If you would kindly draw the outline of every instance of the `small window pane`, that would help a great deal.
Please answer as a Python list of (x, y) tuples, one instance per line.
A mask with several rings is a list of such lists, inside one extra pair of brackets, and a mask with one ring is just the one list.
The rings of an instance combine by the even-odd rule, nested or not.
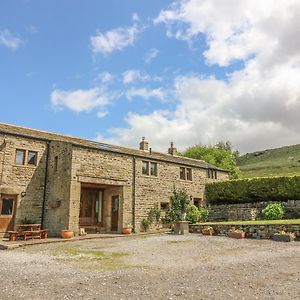
[(3, 199), (2, 202), (2, 206), (1, 215), (12, 215), (13, 207), (13, 200), (9, 199)]
[(214, 178), (217, 179), (217, 171), (214, 171)]
[(24, 165), (25, 163), (25, 150), (21, 150), (17, 149), (16, 152), (16, 154), (15, 163), (19, 165)]
[(36, 165), (37, 163), (37, 152), (33, 151), (28, 151), (28, 165)]
[(142, 164), (142, 174), (147, 175), (149, 175), (149, 162), (143, 161)]
[(150, 171), (152, 176), (157, 176), (157, 163), (152, 163), (151, 161), (150, 166)]
[(185, 169), (186, 168), (180, 167), (180, 179), (185, 180), (186, 178), (185, 173)]
[(192, 181), (192, 169), (190, 168), (185, 169), (187, 170), (187, 180)]

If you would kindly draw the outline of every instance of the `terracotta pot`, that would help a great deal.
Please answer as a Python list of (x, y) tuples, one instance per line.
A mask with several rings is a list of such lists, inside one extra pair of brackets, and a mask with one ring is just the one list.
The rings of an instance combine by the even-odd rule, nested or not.
[(132, 232), (132, 228), (130, 227), (126, 227), (122, 228), (122, 233), (125, 234), (131, 234)]
[(61, 230), (61, 237), (65, 239), (69, 239), (73, 237), (74, 236), (74, 232), (70, 230)]
[(240, 239), (245, 238), (245, 232), (240, 232), (230, 231), (229, 230), (228, 235), (230, 238)]
[(212, 229), (203, 229), (202, 232), (203, 235), (213, 235), (214, 234), (214, 230)]

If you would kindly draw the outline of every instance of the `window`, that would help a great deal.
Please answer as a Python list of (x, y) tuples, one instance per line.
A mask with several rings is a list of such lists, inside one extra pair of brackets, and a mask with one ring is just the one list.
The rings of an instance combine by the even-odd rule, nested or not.
[(5, 199), (5, 198), (2, 200), (2, 204), (1, 215), (12, 215), (13, 209), (13, 201), (10, 199)]
[(186, 171), (186, 179), (190, 181), (192, 181), (192, 169), (191, 168), (187, 168)]
[(170, 206), (169, 202), (161, 202), (160, 204), (160, 208), (161, 210), (166, 212), (167, 211), (169, 210), (169, 206)]
[(149, 162), (145, 161), (142, 161), (142, 174), (145, 175), (149, 175)]
[(199, 208), (200, 206), (201, 208), (202, 199), (200, 198), (194, 198), (193, 201), (194, 205)]
[(142, 161), (142, 174), (144, 175), (153, 176), (157, 177), (158, 171), (157, 163), (154, 162)]
[(192, 169), (190, 168), (180, 167), (180, 178), (181, 180), (185, 180), (192, 181)]
[(33, 151), (28, 151), (27, 163), (28, 165), (32, 165), (36, 166), (37, 164), (37, 152)]
[(185, 172), (185, 168), (184, 167), (180, 167), (180, 178), (181, 180), (185, 180), (186, 179), (185, 174), (186, 176)]
[(208, 169), (207, 172), (207, 177), (211, 179), (217, 179), (217, 171), (212, 169)]
[(157, 176), (157, 163), (151, 162), (150, 165), (150, 175), (153, 176)]
[(58, 156), (55, 156), (54, 161), (54, 171), (57, 171), (58, 169)]
[(24, 150), (17, 149), (16, 151), (15, 162), (16, 164), (21, 165), (25, 165), (25, 157), (26, 151)]

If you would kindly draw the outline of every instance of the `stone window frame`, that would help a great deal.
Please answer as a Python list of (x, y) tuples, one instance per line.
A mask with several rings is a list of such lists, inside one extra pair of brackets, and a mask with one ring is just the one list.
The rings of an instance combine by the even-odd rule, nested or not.
[(187, 181), (193, 181), (193, 169), (190, 167), (180, 167), (179, 170), (179, 176), (180, 180)]
[(216, 179), (218, 178), (217, 174), (217, 170), (216, 169), (212, 169), (211, 168), (207, 169), (207, 178), (212, 179)]
[[(154, 161), (142, 160), (142, 175), (144, 176), (157, 178), (158, 176), (158, 163)], [(153, 174), (152, 171), (151, 165), (154, 165), (155, 167), (155, 171)], [(144, 167), (144, 163), (147, 167), (145, 169)], [(145, 170), (147, 171), (144, 171)]]
[[(38, 154), (39, 152), (35, 150), (31, 150), (19, 148), (16, 148), (15, 150), (14, 163), (16, 166), (29, 167), (36, 167), (38, 163)], [(17, 152), (19, 151), (24, 153), (23, 162), (22, 164), (17, 163)], [(34, 164), (29, 163), (28, 159), (29, 157), (29, 153), (31, 152), (36, 154)]]

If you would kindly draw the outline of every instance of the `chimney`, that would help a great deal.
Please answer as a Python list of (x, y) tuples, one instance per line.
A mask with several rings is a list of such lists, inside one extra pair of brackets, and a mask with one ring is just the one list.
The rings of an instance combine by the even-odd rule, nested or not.
[(140, 150), (147, 151), (149, 150), (148, 146), (149, 147), (148, 141), (145, 140), (145, 137), (142, 137), (142, 141), (140, 143)]
[(174, 147), (174, 143), (172, 142), (171, 141), (171, 146), (168, 150), (168, 154), (172, 155), (176, 155), (177, 153), (177, 149), (178, 148)]

